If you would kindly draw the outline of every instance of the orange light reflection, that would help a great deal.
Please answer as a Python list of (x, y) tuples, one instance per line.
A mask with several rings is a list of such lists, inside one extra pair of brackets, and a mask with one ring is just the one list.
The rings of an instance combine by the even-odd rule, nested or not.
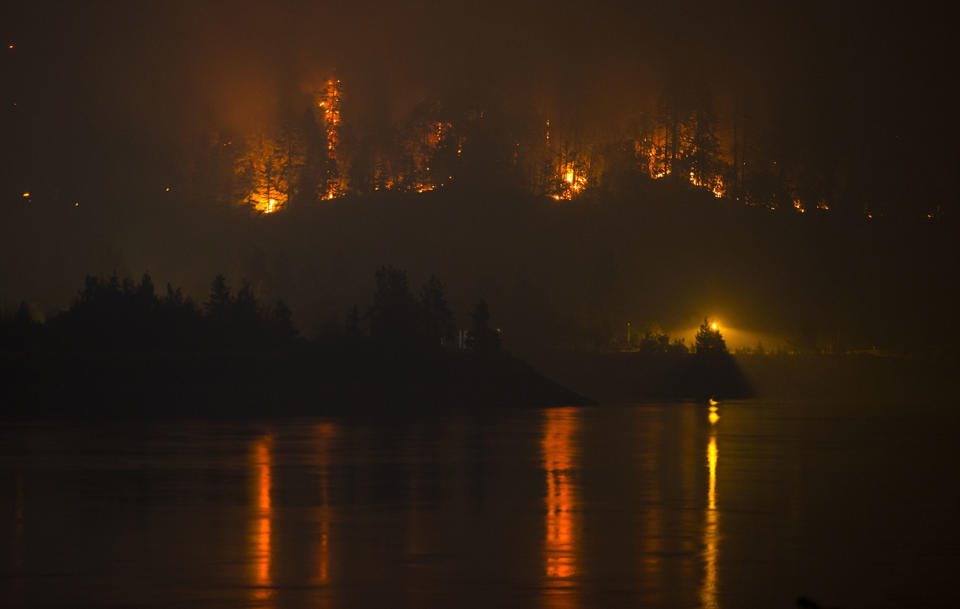
[(272, 435), (265, 435), (255, 440), (251, 461), (254, 485), (255, 508), (252, 515), (252, 532), (250, 550), (252, 600), (255, 606), (267, 606), (266, 601), (270, 600), (273, 594), (271, 573), (272, 551), (272, 519), (273, 513), (271, 501), (272, 471)]
[[(571, 473), (577, 468), (577, 454), (574, 439), (578, 426), (578, 412), (575, 407), (550, 409), (546, 411), (542, 442), (542, 449), (547, 488), (545, 503), (546, 512), (545, 541), (545, 573), (548, 592), (547, 601), (548, 605), (570, 607), (574, 605), (570, 595), (572, 584), (570, 580), (577, 572), (577, 546), (575, 513), (577, 501), (577, 489)], [(557, 588), (565, 589), (558, 594)]]

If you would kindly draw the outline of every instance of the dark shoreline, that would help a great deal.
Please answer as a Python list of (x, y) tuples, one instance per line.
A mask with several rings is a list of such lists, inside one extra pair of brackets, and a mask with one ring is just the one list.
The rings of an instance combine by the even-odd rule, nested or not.
[(192, 416), (222, 418), (428, 413), (443, 410), (588, 405), (594, 402), (546, 378), (524, 362), (507, 354), (484, 356), (472, 353), (415, 354), (399, 352), (325, 353), (305, 349), (300, 351), (164, 353), (125, 353), (121, 352), (8, 354), (1, 356), (4, 388), (0, 392), (3, 416), (112, 417), (155, 418)]
[[(855, 354), (808, 354), (804, 355), (756, 354), (737, 354), (729, 356), (732, 367), (725, 368), (730, 375), (720, 383), (738, 391), (717, 392), (717, 398), (736, 399), (754, 398), (773, 399), (834, 399), (868, 401), (908, 400), (917, 395), (940, 399), (952, 397), (950, 382), (959, 366), (956, 357), (949, 355), (883, 355), (859, 353)], [(698, 380), (688, 374), (695, 355), (652, 355), (635, 352), (572, 352), (550, 351), (530, 355), (530, 361), (551, 378), (562, 379), (565, 386), (603, 403), (638, 403), (704, 400), (703, 392), (696, 392)]]

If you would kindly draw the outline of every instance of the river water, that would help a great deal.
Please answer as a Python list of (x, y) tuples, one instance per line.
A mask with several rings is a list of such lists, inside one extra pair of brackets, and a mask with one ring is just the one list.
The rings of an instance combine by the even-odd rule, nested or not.
[(607, 607), (792, 607), (801, 595), (832, 607), (948, 607), (960, 604), (960, 503), (955, 410), (933, 403), (886, 405), (746, 401), (720, 404), (714, 417), (705, 405), (681, 404), (501, 411), (403, 422), (314, 419), (274, 422), (4, 423), (0, 441), (0, 602), (3, 606), (282, 607), (544, 607), (589, 609)]

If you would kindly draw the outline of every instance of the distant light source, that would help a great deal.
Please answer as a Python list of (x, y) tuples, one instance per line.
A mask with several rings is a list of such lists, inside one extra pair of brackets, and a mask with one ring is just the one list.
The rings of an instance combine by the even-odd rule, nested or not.
[(169, 187), (165, 187), (165, 192), (168, 192), (172, 189)]
[(715, 322), (711, 324), (711, 329), (715, 331), (719, 330), (718, 329), (718, 324)]
[(31, 193), (29, 192), (23, 192), (22, 195), (23, 198), (27, 198), (31, 196)]

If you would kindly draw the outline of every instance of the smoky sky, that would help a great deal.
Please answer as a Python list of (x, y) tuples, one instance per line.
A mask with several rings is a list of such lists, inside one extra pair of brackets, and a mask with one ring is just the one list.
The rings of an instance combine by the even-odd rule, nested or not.
[[(938, 27), (932, 14), (917, 24), (917, 17), (827, 3), (499, 2), (245, 2), (28, 3), (9, 9), (5, 33), (21, 57), (18, 78), (22, 92), (65, 116), (121, 122), (163, 134), (195, 121), (214, 121), (233, 126), (267, 118), (295, 92), (334, 72), (344, 80), (357, 116), (369, 115), (379, 103), (395, 114), (427, 96), (465, 97), (478, 106), (493, 102), (571, 114), (586, 122), (621, 117), (639, 102), (656, 95), (666, 80), (681, 78), (705, 82), (721, 97), (742, 94), (821, 104), (822, 90), (844, 97), (850, 90), (899, 96), (904, 76), (937, 61)], [(836, 112), (846, 100), (832, 99)]]
[[(167, 186), (177, 193), (192, 149), (211, 134), (248, 134), (307, 107), (326, 78), (342, 80), (344, 131), (363, 132), (403, 120), (417, 104), (436, 98), (454, 107), (536, 116), (610, 140), (655, 105), (670, 87), (707, 90), (717, 108), (721, 146), (727, 144), (730, 112), (738, 107), (774, 156), (801, 152), (826, 165), (844, 166), (846, 183), (859, 183), (858, 196), (885, 197), (923, 208), (955, 201), (957, 106), (952, 21), (937, 5), (883, 6), (879, 3), (805, 2), (478, 2), (241, 2), (6, 2), (0, 23), (4, 39), (2, 124), (6, 135), (0, 179), (8, 222), (1, 282), (7, 299), (35, 298), (61, 306), (86, 272), (166, 270), (164, 278), (189, 285), (197, 294), (214, 271), (228, 271), (232, 253), (222, 251), (223, 219), (210, 217), (204, 201), (186, 201), (174, 212), (162, 207)], [(30, 218), (17, 216), (26, 189), (38, 194)], [(78, 201), (82, 216), (43, 202), (55, 201), (71, 210)], [(206, 259), (199, 270), (196, 242), (204, 244)]]

